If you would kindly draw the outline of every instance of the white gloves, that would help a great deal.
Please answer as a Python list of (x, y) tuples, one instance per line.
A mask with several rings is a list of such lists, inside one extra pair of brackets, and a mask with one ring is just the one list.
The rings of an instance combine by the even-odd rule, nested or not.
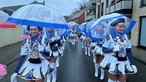
[(134, 71), (134, 73), (137, 73), (137, 69), (135, 65), (131, 65)]
[(113, 52), (116, 52), (120, 50), (119, 46), (117, 45), (115, 46), (114, 47)]
[(17, 73), (13, 73), (11, 77), (11, 82), (17, 82), (17, 79), (16, 78), (18, 74)]

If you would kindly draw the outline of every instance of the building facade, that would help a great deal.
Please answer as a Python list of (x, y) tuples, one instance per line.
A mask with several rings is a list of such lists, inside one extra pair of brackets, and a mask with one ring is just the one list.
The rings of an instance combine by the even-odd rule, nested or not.
[(85, 17), (86, 19), (84, 20), (88, 21), (92, 19), (96, 18), (96, 0), (89, 0), (89, 3), (88, 1), (85, 13)]
[(131, 35), (131, 41), (134, 46), (138, 46), (146, 48), (146, 37), (145, 39), (146, 31), (146, 0), (133, 0), (133, 11), (132, 18), (136, 20), (137, 22), (131, 33), (132, 37)]

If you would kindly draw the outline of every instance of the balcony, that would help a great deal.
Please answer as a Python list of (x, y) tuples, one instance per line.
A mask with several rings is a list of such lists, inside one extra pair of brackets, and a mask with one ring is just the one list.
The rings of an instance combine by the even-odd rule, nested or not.
[(106, 14), (113, 13), (114, 12), (124, 14), (132, 14), (132, 0), (121, 0), (120, 2), (116, 3), (115, 4), (110, 6), (107, 8), (106, 9)]
[(96, 7), (96, 0), (89, 0), (89, 2), (87, 4), (87, 9), (90, 10), (97, 8)]

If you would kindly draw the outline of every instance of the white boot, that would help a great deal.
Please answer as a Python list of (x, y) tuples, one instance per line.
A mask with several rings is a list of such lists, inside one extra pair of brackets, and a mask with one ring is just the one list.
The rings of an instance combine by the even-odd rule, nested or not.
[(87, 47), (88, 51), (88, 56), (92, 56), (90, 54), (90, 47)]
[(56, 67), (59, 67), (59, 61), (60, 57), (57, 57), (56, 63)]
[(57, 72), (57, 68), (55, 68), (52, 73), (53, 78), (52, 76), (52, 82), (56, 82)]
[(95, 77), (98, 77), (98, 64), (95, 63)]
[(83, 47), (83, 40), (82, 42), (82, 49)]
[(65, 42), (63, 45), (63, 52), (65, 48)]
[(96, 55), (93, 51), (93, 62), (96, 63)]
[(47, 75), (47, 82), (51, 82), (51, 73)]
[(101, 74), (100, 79), (103, 80), (104, 78), (104, 71), (101, 67), (100, 70), (101, 68)]
[(108, 81), (109, 82), (117, 82), (115, 81), (114, 81), (109, 78)]
[(85, 45), (85, 55), (87, 55), (87, 47)]
[(75, 40), (73, 38), (72, 43), (72, 45), (75, 45)]

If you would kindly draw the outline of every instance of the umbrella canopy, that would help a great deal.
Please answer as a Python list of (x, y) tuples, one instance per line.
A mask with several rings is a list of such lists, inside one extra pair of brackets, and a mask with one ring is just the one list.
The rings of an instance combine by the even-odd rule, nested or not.
[(85, 27), (86, 23), (84, 23), (80, 24), (77, 28), (78, 33), (79, 32), (83, 32)]
[(68, 22), (68, 25), (70, 29), (76, 29), (78, 25), (76, 22), (70, 21), (72, 22)]
[(10, 17), (7, 21), (10, 22), (23, 25), (30, 25), (43, 27), (50, 28), (64, 28), (68, 29), (68, 26), (65, 19), (60, 13), (49, 7), (45, 5), (39, 4), (31, 4), (24, 6), (15, 11)]
[(88, 22), (87, 22), (85, 26), (84, 31), (86, 35), (90, 36), (89, 31), (90, 33), (91, 29), (90, 31), (91, 27), (93, 24), (97, 19), (93, 19), (91, 20)]
[(9, 17), (10, 16), (6, 13), (0, 10), (0, 22), (5, 22)]
[(16, 28), (16, 25), (12, 23), (4, 22), (0, 22), (0, 28)]
[(98, 24), (96, 27), (96, 28), (91, 29), (89, 33), (90, 34), (90, 38), (95, 41), (103, 41), (105, 36), (106, 36), (107, 31), (106, 33), (107, 26), (105, 24), (99, 23)]
[(112, 14), (105, 15), (101, 17), (96, 21), (95, 21), (91, 27), (91, 33), (90, 33), (92, 37), (92, 38), (96, 38), (96, 40), (99, 40), (95, 37), (94, 37), (92, 32), (96, 29), (97, 29), (98, 26), (101, 25), (104, 27), (104, 31), (110, 33), (113, 37), (114, 38), (115, 37), (114, 33), (111, 33), (111, 29), (113, 29), (111, 25), (113, 22), (120, 18), (123, 18), (125, 21), (125, 27), (126, 27), (124, 31), (123, 30), (123, 34), (125, 34), (131, 31), (131, 30), (134, 26), (136, 22), (136, 21), (125, 16), (121, 14), (116, 13), (112, 13)]

